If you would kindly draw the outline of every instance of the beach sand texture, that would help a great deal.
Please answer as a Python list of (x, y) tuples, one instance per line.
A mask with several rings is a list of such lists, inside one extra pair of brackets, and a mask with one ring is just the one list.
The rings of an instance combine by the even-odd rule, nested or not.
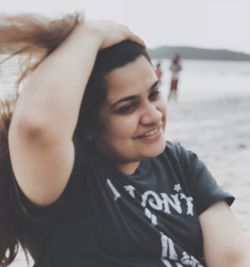
[(236, 197), (236, 201), (232, 204), (232, 209), (238, 220), (242, 229), (250, 241), (250, 211), (249, 207), (250, 201), (250, 111), (250, 97), (243, 97), (239, 98), (217, 99), (219, 100), (175, 104), (171, 102), (168, 107), (167, 139), (179, 142), (189, 149), (195, 152), (205, 163), (219, 184), (227, 191), (231, 193)]
[[(232, 209), (240, 224), (241, 228), (246, 234), (250, 241), (250, 211), (249, 207), (250, 201), (250, 173), (249, 169), (250, 157), (250, 97), (246, 98), (234, 98), (215, 100), (211, 101), (172, 103), (168, 103), (168, 120), (166, 136), (168, 140), (176, 141), (198, 154), (205, 163), (217, 181), (225, 190), (231, 192), (236, 198), (236, 202), (232, 205)], [(22, 255), (19, 255), (18, 259), (10, 266), (15, 267), (25, 267), (27, 266), (22, 259)]]

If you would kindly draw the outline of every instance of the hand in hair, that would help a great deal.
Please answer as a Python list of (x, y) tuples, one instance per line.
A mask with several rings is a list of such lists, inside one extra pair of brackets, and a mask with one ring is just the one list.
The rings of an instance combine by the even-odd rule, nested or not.
[(97, 20), (95, 21), (86, 21), (86, 22), (82, 24), (83, 29), (95, 33), (99, 36), (101, 42), (100, 49), (103, 49), (111, 46), (115, 44), (123, 41), (128, 39), (137, 43), (143, 46), (145, 46), (145, 44), (143, 40), (132, 32), (130, 30), (127, 26), (122, 24), (110, 21), (104, 20)]

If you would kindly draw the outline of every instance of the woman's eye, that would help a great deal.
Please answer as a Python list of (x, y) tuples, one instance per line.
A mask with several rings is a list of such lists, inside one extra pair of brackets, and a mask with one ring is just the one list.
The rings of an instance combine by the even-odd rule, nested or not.
[(124, 114), (128, 114), (133, 112), (136, 108), (136, 103), (130, 103), (132, 104), (122, 106), (122, 107), (117, 110), (117, 113)]
[(150, 99), (152, 100), (156, 100), (160, 94), (161, 92), (159, 90), (155, 90), (151, 92), (149, 96)]

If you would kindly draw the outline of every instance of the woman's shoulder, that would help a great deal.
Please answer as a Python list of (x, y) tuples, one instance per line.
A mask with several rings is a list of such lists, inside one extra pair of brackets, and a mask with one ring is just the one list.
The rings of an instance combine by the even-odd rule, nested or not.
[(175, 165), (182, 166), (184, 169), (188, 167), (193, 162), (198, 160), (198, 156), (193, 152), (187, 148), (184, 147), (180, 142), (170, 141), (166, 141), (165, 149), (164, 150), (157, 158), (164, 161), (164, 162), (168, 162)]
[(186, 154), (190, 152), (190, 151), (183, 147), (183, 145), (181, 143), (173, 141), (168, 141), (170, 140), (166, 141), (166, 145), (164, 150), (163, 153), (164, 154), (170, 155), (170, 154), (177, 157), (180, 157), (184, 154)]

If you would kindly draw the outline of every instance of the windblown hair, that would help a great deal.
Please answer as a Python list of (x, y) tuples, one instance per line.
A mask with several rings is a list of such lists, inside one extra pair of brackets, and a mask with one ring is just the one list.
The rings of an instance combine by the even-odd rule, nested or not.
[(55, 50), (80, 22), (82, 19), (79, 14), (69, 15), (57, 20), (51, 20), (38, 15), (24, 14), (10, 16), (4, 15), (0, 15), (0, 56), (6, 58), (0, 62), (0, 67), (9, 59), (15, 56), (21, 56), (24, 60), (20, 63), (22, 68), (15, 84), (13, 94), (0, 101), (0, 267), (8, 266), (15, 258), (18, 250), (19, 242), (27, 254), (27, 249), (21, 242), (17, 228), (18, 223), (15, 216), (15, 210), (17, 206), (17, 200), (15, 195), (13, 182), (10, 176), (10, 169), (11, 169), (8, 145), (8, 132), (12, 116), (14, 105), (20, 92), (20, 84), (45, 58)]
[[(0, 16), (0, 54), (6, 55), (6, 59), (1, 61), (0, 64), (12, 57), (16, 56), (20, 56), (25, 59), (22, 64), (22, 69), (16, 83), (15, 90), (11, 97), (6, 98), (0, 102), (0, 267), (8, 266), (15, 259), (20, 243), (26, 254), (29, 250), (22, 240), (22, 234), (19, 229), (15, 211), (18, 205), (15, 192), (15, 188), (11, 176), (11, 165), (8, 146), (8, 132), (12, 116), (15, 103), (20, 93), (20, 85), (23, 80), (38, 67), (38, 65), (52, 53), (67, 37), (82, 20), (82, 17), (78, 14), (69, 15), (57, 20), (52, 20), (36, 15)], [(75, 133), (88, 141), (89, 137), (98, 138), (98, 134), (101, 126), (99, 119), (99, 111), (102, 104), (106, 98), (108, 85), (107, 74), (113, 70), (135, 61), (140, 56), (144, 56), (150, 62), (151, 62), (145, 48), (134, 42), (127, 40), (113, 46), (99, 51), (96, 61), (89, 80), (87, 84), (85, 94), (81, 106)]]

